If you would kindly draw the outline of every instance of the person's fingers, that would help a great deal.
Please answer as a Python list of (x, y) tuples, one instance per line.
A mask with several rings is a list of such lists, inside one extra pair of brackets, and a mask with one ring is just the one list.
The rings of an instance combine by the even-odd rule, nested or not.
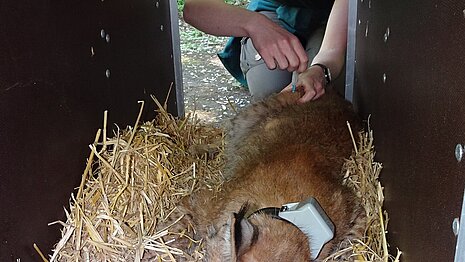
[(277, 67), (276, 62), (274, 58), (269, 52), (264, 51), (260, 54), (261, 56), (261, 57), (264, 61), (268, 68), (271, 70), (275, 69)]
[(312, 100), (316, 95), (317, 94), (315, 90), (311, 87), (305, 86), (307, 87), (303, 87), (304, 89), (304, 95), (297, 101), (300, 103), (304, 103)]
[(292, 72), (297, 70), (300, 66), (300, 60), (295, 50), (297, 47), (301, 47), (299, 42), (299, 46), (293, 46), (291, 42), (283, 42), (280, 47), (280, 50), (283, 54), (287, 60), (288, 64), (287, 68), (284, 68), (288, 70), (286, 71)]
[(288, 65), (287, 70), (291, 72), (295, 71), (302, 72), (306, 70), (308, 63), (308, 58), (307, 53), (296, 36), (292, 35), (290, 37), (283, 40), (279, 42), (279, 46), (280, 50), (284, 55), (288, 61)]
[(272, 43), (267, 43), (266, 45), (262, 45), (256, 50), (260, 53), (261, 57), (265, 62), (267, 66), (270, 70), (277, 68), (291, 72), (295, 71), (302, 72), (307, 68), (308, 58), (306, 53), (299, 40), (295, 36), (291, 35), (291, 37), (285, 37)]
[[(296, 101), (299, 103), (305, 103), (311, 101), (313, 101), (319, 98), (325, 94), (325, 89), (323, 85), (319, 82), (317, 81), (309, 83), (308, 81), (302, 81), (304, 82), (299, 81), (296, 85), (296, 91), (302, 94), (301, 98), (300, 98)], [(283, 88), (284, 89), (280, 92), (292, 92), (292, 85), (290, 84)]]
[(286, 55), (286, 56), (288, 63), (287, 71), (292, 72), (296, 71), (299, 67), (300, 66), (300, 62), (298, 58), (295, 54), (294, 52), (291, 52)]
[(307, 69), (308, 65), (308, 60), (309, 62), (308, 56), (305, 50), (301, 44), (297, 37), (293, 38), (292, 37), (291, 43), (296, 56), (297, 56), (298, 62), (297, 71), (300, 73), (304, 72)]
[(319, 98), (325, 94), (325, 88), (320, 88), (318, 89), (317, 87), (316, 92), (316, 94), (312, 100), (315, 100)]
[(279, 53), (275, 55), (275, 59), (279, 69), (284, 70), (286, 70), (289, 66), (288, 60), (287, 60), (285, 56), (280, 53)]
[(300, 62), (297, 69), (296, 68), (297, 72), (301, 73), (305, 71), (306, 70), (308, 65), (307, 66), (308, 62), (308, 58), (305, 58), (303, 61), (302, 58), (299, 59)]
[(283, 70), (286, 69), (289, 71), (297, 71), (300, 73), (305, 71), (308, 65), (309, 60), (307, 54), (298, 37), (289, 32), (262, 14), (262, 22), (259, 30), (252, 30), (249, 32), (249, 36), (258, 52), (261, 56), (268, 68), (272, 70), (278, 67)]
[(275, 45), (262, 50), (260, 54), (265, 63), (270, 70), (273, 70), (277, 68), (284, 70), (289, 66), (288, 61), (281, 51), (277, 45)]
[(317, 94), (318, 93), (322, 93), (320, 92), (324, 91), (324, 86), (322, 82), (320, 81), (314, 81), (313, 83), (313, 87)]

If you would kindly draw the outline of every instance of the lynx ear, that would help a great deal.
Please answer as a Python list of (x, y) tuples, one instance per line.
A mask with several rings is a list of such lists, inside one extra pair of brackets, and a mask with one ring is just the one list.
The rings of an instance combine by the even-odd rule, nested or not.
[(245, 217), (248, 208), (248, 204), (246, 202), (241, 208), (237, 214), (235, 212), (232, 219), (232, 223), (230, 224), (231, 242), (231, 250), (233, 261), (235, 261), (239, 257), (252, 246), (257, 239), (258, 235), (258, 232), (255, 226), (250, 223)]

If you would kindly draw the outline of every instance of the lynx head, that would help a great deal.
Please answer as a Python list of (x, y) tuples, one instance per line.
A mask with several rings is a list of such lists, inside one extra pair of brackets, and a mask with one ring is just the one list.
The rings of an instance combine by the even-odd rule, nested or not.
[(248, 210), (248, 204), (244, 204), (241, 208), (238, 213), (231, 214), (225, 223), (211, 226), (208, 231), (208, 235), (206, 241), (206, 255), (207, 261), (233, 261), (244, 262), (267, 261), (310, 261), (310, 251), (307, 237), (296, 227), (289, 223), (279, 219), (273, 218), (271, 215), (260, 213), (247, 218), (245, 216)]

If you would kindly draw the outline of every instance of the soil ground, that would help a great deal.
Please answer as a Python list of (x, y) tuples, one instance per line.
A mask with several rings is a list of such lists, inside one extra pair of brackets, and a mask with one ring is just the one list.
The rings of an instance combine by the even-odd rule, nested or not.
[(216, 54), (223, 48), (227, 38), (211, 36), (201, 32), (186, 23), (180, 18), (179, 25), (181, 44), (181, 54), (183, 77), (185, 110), (186, 114), (195, 114), (200, 121), (204, 123), (211, 123), (217, 125), (222, 125), (224, 121), (236, 114), (236, 110), (242, 108), (250, 103), (250, 93), (236, 81), (225, 69)]

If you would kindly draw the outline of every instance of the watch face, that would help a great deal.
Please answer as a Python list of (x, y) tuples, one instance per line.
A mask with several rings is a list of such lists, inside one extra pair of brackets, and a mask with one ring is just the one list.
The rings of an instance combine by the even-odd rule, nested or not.
[(331, 81), (331, 76), (329, 68), (325, 66), (324, 68), (324, 72), (325, 76), (326, 84), (329, 84)]

